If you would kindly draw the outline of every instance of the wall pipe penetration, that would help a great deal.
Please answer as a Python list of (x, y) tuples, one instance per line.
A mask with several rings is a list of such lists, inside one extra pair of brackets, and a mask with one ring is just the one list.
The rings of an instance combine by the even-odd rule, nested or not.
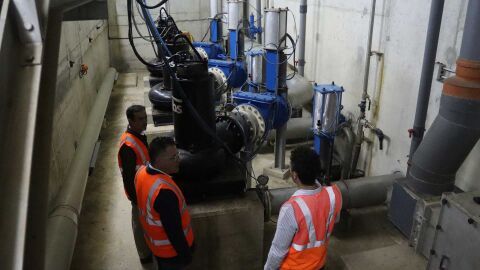
[(407, 181), (408, 186), (417, 192), (434, 195), (439, 195), (443, 192), (453, 191), (456, 173), (480, 137), (480, 51), (478, 47), (480, 39), (480, 0), (469, 0), (460, 55), (457, 63), (456, 76), (445, 79), (441, 100), (439, 113), (412, 158), (412, 165), (409, 171)]
[[(395, 173), (391, 174), (378, 176), (358, 178), (353, 180), (343, 180), (334, 182), (339, 188), (342, 194), (343, 206), (342, 204), (343, 209), (359, 208), (378, 205), (384, 203), (387, 199), (387, 194), (389, 189), (395, 180), (403, 176), (399, 173)], [(271, 205), (271, 214), (278, 214), (281, 207), (291, 196), (299, 188), (295, 187), (291, 187), (289, 188), (282, 188), (269, 190), (270, 201)]]
[(48, 215), (47, 225), (46, 264), (45, 269), (54, 270), (60, 270), (69, 269), (74, 250), (76, 240), (78, 231), (78, 221), (87, 182), (89, 162), (102, 125), (116, 74), (115, 68), (109, 68), (101, 85), (93, 107), (88, 118), (87, 124), (84, 129), (79, 145), (69, 169), (69, 173), (61, 189), (58, 194), (52, 212)]

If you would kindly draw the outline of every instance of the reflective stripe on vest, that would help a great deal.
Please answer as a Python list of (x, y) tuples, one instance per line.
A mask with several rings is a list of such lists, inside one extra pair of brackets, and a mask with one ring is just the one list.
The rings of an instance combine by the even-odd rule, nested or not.
[[(163, 226), (161, 222), (161, 220), (155, 220), (151, 212), (151, 202), (156, 189), (162, 184), (164, 184), (168, 186), (178, 194), (181, 194), (179, 190), (175, 186), (164, 180), (160, 178), (158, 178), (152, 186), (149, 191), (146, 204), (146, 211), (147, 209), (146, 218), (147, 224), (154, 226), (162, 227)], [(182, 216), (186, 209), (186, 204), (184, 200), (181, 201), (182, 207), (180, 214)], [(152, 240), (152, 244), (153, 242), (158, 240)]]
[(167, 190), (174, 193), (176, 198), (178, 210), (181, 215), (182, 230), (185, 235), (185, 239), (190, 247), (192, 246), (194, 237), (191, 225), (191, 219), (185, 199), (180, 189), (169, 175), (163, 174), (148, 174), (147, 167), (142, 166), (136, 174), (136, 187), (138, 207), (140, 210), (140, 220), (144, 233), (144, 238), (151, 251), (155, 256), (163, 258), (171, 258), (178, 255), (175, 249), (168, 238), (167, 232), (161, 221), (165, 221), (155, 208), (155, 201), (163, 190)]
[(332, 187), (330, 186), (326, 188), (326, 190), (328, 193), (330, 201), (330, 209), (328, 217), (326, 223), (326, 230), (325, 239), (329, 239), (329, 235), (328, 231), (334, 214), (335, 206), (336, 199), (335, 194)]
[(335, 207), (335, 202), (336, 198), (332, 187), (326, 187), (327, 193), (329, 197), (330, 203), (330, 207), (329, 214), (327, 218), (325, 231), (325, 235), (324, 239), (319, 241), (317, 240), (315, 227), (312, 220), (312, 216), (310, 210), (307, 205), (301, 197), (297, 197), (293, 198), (300, 208), (305, 220), (309, 234), (309, 243), (305, 245), (301, 245), (292, 243), (292, 248), (299, 252), (306, 249), (318, 247), (322, 246), (329, 238), (331, 234), (329, 231), (329, 228), (331, 224), (334, 213)]
[[(128, 136), (127, 135), (125, 141), (127, 141), (134, 145), (134, 146), (137, 150), (138, 153), (139, 151), (140, 157), (141, 159), (143, 164), (146, 164), (148, 161), (145, 155), (142, 150), (142, 149), (137, 143), (134, 139)], [(138, 166), (136, 168), (138, 171)]]
[[(171, 245), (171, 243), (168, 239), (162, 240), (155, 240), (148, 236), (147, 236), (151, 243), (156, 246), (166, 246)], [(191, 224), (189, 224), (183, 231), (183, 232), (186, 238), (188, 233), (191, 228)]]

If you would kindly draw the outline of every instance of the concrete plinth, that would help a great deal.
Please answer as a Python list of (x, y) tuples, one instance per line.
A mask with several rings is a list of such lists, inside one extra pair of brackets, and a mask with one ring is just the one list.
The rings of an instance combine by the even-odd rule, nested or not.
[(189, 205), (190, 212), (192, 217), (192, 225), (195, 237), (195, 250), (193, 262), (188, 268), (189, 270), (196, 269), (207, 269), (211, 270), (220, 269), (238, 270), (251, 269), (253, 270), (262, 268), (263, 249), (263, 230), (264, 226), (263, 217), (263, 207), (255, 192), (247, 192), (244, 196), (240, 196), (235, 198), (228, 198)]
[(285, 180), (289, 178), (290, 176), (290, 172), (289, 167), (287, 164), (284, 169), (274, 167), (274, 165), (270, 165), (272, 166), (266, 167), (263, 170), (263, 174), (268, 175), (266, 176), (271, 176)]

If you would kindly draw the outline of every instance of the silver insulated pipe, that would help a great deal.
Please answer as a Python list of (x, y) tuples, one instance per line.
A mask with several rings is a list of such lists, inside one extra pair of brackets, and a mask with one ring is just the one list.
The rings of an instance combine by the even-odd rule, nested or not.
[[(342, 208), (344, 209), (359, 208), (378, 205), (384, 203), (387, 199), (388, 190), (389, 190), (395, 180), (402, 177), (399, 173), (370, 177), (359, 178), (350, 180), (338, 181), (334, 183), (338, 186), (342, 194)], [(278, 214), (281, 207), (291, 196), (299, 188), (295, 187), (291, 187), (289, 188), (269, 189), (271, 208), (271, 214)]]

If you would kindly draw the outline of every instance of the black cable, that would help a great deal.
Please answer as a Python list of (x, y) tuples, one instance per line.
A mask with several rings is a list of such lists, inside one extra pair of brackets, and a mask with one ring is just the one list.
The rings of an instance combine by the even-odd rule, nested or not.
[(151, 6), (147, 6), (149, 5), (144, 4), (142, 0), (137, 0), (135, 1), (141, 5), (139, 6), (143, 6), (141, 7), (148, 9), (152, 9), (157, 8), (161, 6), (167, 2), (169, 1), (167, 0), (161, 0), (158, 4)]
[[(190, 101), (184, 91), (176, 75), (172, 70), (172, 67), (168, 64), (164, 65), (167, 76), (170, 76), (174, 84), (177, 89), (181, 99), (185, 102), (186, 107), (190, 110), (190, 112), (195, 120), (199, 123), (201, 128), (205, 132), (225, 150), (237, 163), (243, 167), (249, 176), (253, 179), (258, 182), (251, 174), (248, 169), (244, 161), (237, 157), (231, 150), (225, 142), (221, 140), (215, 132), (206, 124), (204, 120), (199, 114)], [(167, 58), (162, 50), (160, 50), (161, 45), (159, 40), (155, 39), (156, 44), (159, 48), (159, 52), (160, 56), (164, 63), (169, 63)], [(131, 36), (131, 8), (132, 0), (128, 0), (129, 31), (129, 39)], [(142, 59), (134, 47), (132, 38), (131, 44), (137, 57), (144, 65), (157, 67), (149, 63)], [(196, 51), (190, 41), (186, 39), (188, 43), (195, 51), (201, 62), (205, 62)], [(145, 18), (148, 27), (155, 27), (155, 25), (152, 26), (153, 23), (150, 18)], [(144, 5), (140, 4), (144, 8), (149, 8)], [(178, 38), (180, 37), (175, 37), (175, 42)], [(143, 0), (136, 0), (137, 2)], [(161, 2), (167, 2), (164, 0)], [(182, 37), (186, 38), (185, 36)]]
[(139, 60), (141, 62), (145, 65), (152, 68), (158, 68), (162, 66), (161, 64), (156, 65), (150, 63), (143, 59), (137, 50), (133, 41), (132, 28), (132, 7), (133, 3), (132, 0), (127, 0), (127, 7), (128, 27), (128, 36), (129, 42), (135, 55)]
[(209, 26), (206, 32), (202, 38), (201, 41), (202, 43), (204, 41), (208, 33), (210, 32), (212, 23), (210, 21)]

